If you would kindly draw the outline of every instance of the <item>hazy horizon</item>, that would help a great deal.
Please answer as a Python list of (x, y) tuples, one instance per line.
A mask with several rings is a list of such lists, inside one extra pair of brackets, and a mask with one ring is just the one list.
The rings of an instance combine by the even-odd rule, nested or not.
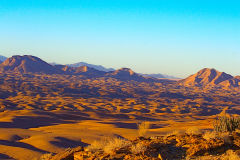
[[(46, 61), (48, 63), (58, 64), (63, 65), (68, 65), (80, 63), (86, 63), (92, 65), (99, 65), (106, 68), (106, 69), (110, 69), (111, 68), (117, 70), (123, 68), (130, 68), (126, 66), (125, 66), (118, 68), (110, 67), (112, 66), (106, 67), (105, 65), (101, 64), (93, 64), (82, 61), (75, 62), (66, 64), (58, 63), (54, 62), (50, 62)], [(149, 73), (137, 72), (135, 73), (144, 74), (160, 74), (171, 77), (176, 78), (187, 78), (187, 77), (192, 75), (201, 70), (205, 68), (207, 68), (208, 67), (204, 67), (204, 68), (202, 68), (189, 75), (188, 75), (185, 77), (177, 77), (173, 75), (170, 75), (166, 73)], [(216, 68), (209, 68), (211, 69), (215, 69), (221, 72), (225, 72), (220, 70), (219, 70)], [(14, 55), (11, 56), (23, 56), (25, 55), (21, 55), (16, 54)], [(0, 54), (0, 56), (5, 56), (3, 57), (10, 58), (3, 55)], [(234, 76), (240, 76), (238, 75), (231, 75)], [(41, 58), (44, 62), (45, 60)], [(33, 56), (35, 55), (31, 55), (29, 56)], [(130, 69), (132, 69), (131, 67)]]
[(236, 1), (190, 1), (185, 0), (180, 2), (175, 0), (166, 1), (162, 0), (158, 1), (153, 0), (125, 1), (127, 0), (117, 1), (110, 0), (98, 1), (69, 1), (65, 0), (53, 1), (42, 0), (37, 2), (32, 0), (19, 1), (15, 0), (10, 2), (7, 0), (0, 1), (0, 44), (0, 55), (9, 57), (16, 54), (25, 55), (34, 55), (48, 62), (54, 62), (62, 64), (68, 64), (80, 62), (86, 62), (91, 64), (102, 65), (108, 68), (117, 68), (128, 67), (139, 73), (160, 73), (183, 78), (188, 76), (203, 68), (213, 68), (234, 75), (232, 76), (240, 75), (239, 69), (240, 49), (239, 43), (240, 41), (240, 20), (239, 22), (240, 11), (238, 7), (240, 2)]

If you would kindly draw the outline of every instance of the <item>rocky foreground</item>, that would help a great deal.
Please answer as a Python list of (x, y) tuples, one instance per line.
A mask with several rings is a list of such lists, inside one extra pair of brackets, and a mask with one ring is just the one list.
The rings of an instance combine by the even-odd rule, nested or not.
[(54, 155), (50, 154), (46, 154), (42, 156), (41, 160), (182, 160), (186, 159), (189, 160), (193, 159), (204, 160), (235, 160), (240, 159), (240, 133), (236, 132), (231, 133), (217, 134), (213, 132), (207, 132), (203, 134), (194, 134), (188, 133), (163, 136), (146, 138), (140, 137), (132, 141), (119, 138), (108, 140), (96, 141), (91, 145), (85, 148), (81, 147), (65, 150), (67, 151)]

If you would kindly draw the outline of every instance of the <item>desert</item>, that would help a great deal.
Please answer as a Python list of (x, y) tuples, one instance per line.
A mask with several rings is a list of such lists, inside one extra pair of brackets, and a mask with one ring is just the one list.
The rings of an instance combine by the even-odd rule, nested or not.
[(0, 82), (1, 94), (1, 117), (0, 121), (1, 135), (1, 158), (6, 159), (38, 159), (44, 155), (51, 154), (55, 155), (64, 151), (69, 148), (82, 147), (86, 147), (98, 140), (99, 141), (105, 138), (112, 138), (116, 137), (133, 140), (139, 137), (138, 125), (146, 122), (150, 123), (146, 137), (164, 136), (174, 132), (184, 132), (194, 127), (196, 127), (203, 132), (213, 130), (213, 122), (219, 115), (225, 113), (233, 115), (240, 113), (239, 104), (239, 80), (231, 75), (212, 69), (205, 68), (185, 79), (160, 79), (142, 76), (127, 68), (120, 69), (115, 71), (106, 72), (87, 67), (82, 67), (68, 68), (51, 65), (37, 57), (29, 55), (23, 56), (14, 56), (9, 58), (0, 64), (1, 76)]
[(0, 160), (240, 160), (240, 44), (240, 1), (233, 0), (83, 0), (0, 0)]

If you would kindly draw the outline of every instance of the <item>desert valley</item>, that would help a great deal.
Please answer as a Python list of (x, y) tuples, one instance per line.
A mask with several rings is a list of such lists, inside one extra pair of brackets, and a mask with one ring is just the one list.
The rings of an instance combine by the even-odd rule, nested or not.
[[(149, 123), (149, 125), (146, 137), (152, 137), (165, 136), (173, 132), (184, 132), (192, 128), (196, 127), (203, 132), (208, 131), (213, 129), (213, 123), (220, 114), (240, 114), (240, 76), (233, 76), (224, 72), (217, 71), (216, 69), (205, 68), (194, 74), (184, 79), (157, 78), (136, 73), (128, 68), (123, 68), (116, 70), (112, 69), (108, 71), (99, 70), (88, 66), (75, 66), (54, 64), (50, 64), (34, 56), (27, 55), (23, 56), (13, 56), (3, 61), (0, 66), (0, 159), (12, 159), (27, 160), (43, 158), (43, 155), (50, 154), (54, 155), (66, 151), (67, 148), (86, 147), (94, 143), (107, 137), (110, 138), (116, 137), (131, 140), (133, 140), (139, 137), (139, 124)], [(163, 156), (167, 155), (162, 151), (163, 155), (159, 157), (161, 150), (155, 157), (157, 159), (170, 159)], [(184, 159), (185, 152), (178, 158), (169, 158), (172, 159)], [(240, 145), (236, 146), (236, 150), (240, 149)], [(131, 155), (128, 159), (134, 159)], [(111, 159), (109, 156), (104, 159)]]

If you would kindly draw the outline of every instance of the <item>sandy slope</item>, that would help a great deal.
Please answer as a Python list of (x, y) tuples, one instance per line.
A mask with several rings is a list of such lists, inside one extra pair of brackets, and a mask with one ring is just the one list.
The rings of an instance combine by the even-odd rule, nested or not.
[[(140, 121), (130, 117), (129, 119), (111, 118), (102, 119), (100, 114), (93, 113), (83, 114), (75, 112), (50, 112), (16, 111), (8, 111), (0, 113), (0, 159), (5, 159), (11, 157), (14, 159), (25, 160), (33, 159), (38, 157), (44, 153), (51, 152), (55, 153), (70, 147), (75, 147), (80, 145), (85, 146), (96, 140), (107, 137), (118, 136), (124, 137), (130, 139), (134, 139), (137, 135), (137, 123)], [(162, 120), (152, 122), (152, 129), (150, 130), (149, 135), (157, 135), (164, 134), (173, 130), (181, 129), (183, 130), (189, 126), (199, 125), (203, 128), (209, 128), (209, 123), (205, 120), (201, 120), (192, 122), (193, 119), (189, 118), (182, 122), (176, 122), (174, 119), (175, 116), (169, 116), (166, 120), (162, 115)]]

